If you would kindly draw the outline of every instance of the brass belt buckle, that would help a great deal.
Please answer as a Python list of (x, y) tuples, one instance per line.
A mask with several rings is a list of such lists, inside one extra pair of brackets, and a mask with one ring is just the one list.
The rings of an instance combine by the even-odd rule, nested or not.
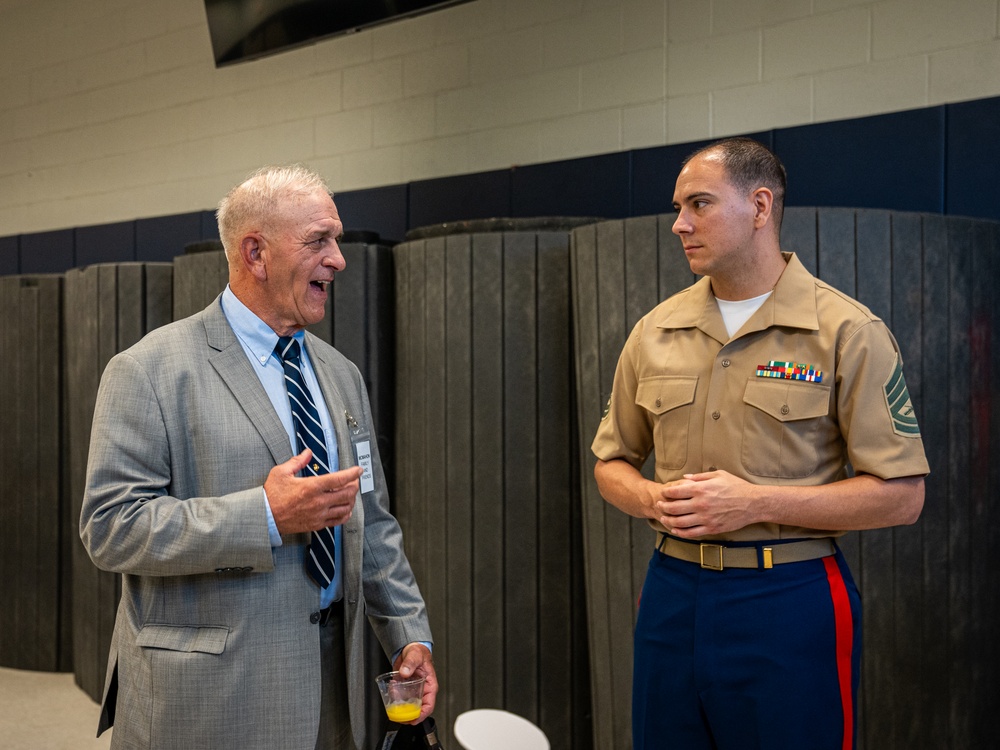
[[(703, 543), (699, 545), (700, 557), (700, 566), (704, 569), (720, 571), (724, 570), (723, 559), (723, 545)], [(706, 550), (710, 552), (706, 561)]]

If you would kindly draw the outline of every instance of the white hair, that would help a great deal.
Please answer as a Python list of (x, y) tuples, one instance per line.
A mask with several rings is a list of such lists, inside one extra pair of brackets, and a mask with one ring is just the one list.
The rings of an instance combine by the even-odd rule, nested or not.
[(319, 191), (331, 193), (324, 180), (315, 172), (301, 165), (285, 166), (267, 166), (254, 171), (240, 184), (235, 187), (220, 201), (216, 214), (220, 238), (231, 261), (238, 249), (240, 239), (249, 231), (258, 231), (269, 228), (277, 220), (281, 219), (283, 199), (296, 195), (307, 195)]

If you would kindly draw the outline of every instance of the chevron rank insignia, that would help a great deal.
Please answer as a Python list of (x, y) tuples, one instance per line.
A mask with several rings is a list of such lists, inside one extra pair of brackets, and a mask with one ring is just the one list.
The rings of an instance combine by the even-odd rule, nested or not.
[(892, 372), (884, 384), (884, 396), (895, 434), (906, 437), (920, 437), (920, 431), (903, 374), (901, 361), (897, 353)]
[(758, 365), (756, 369), (756, 377), (762, 377), (798, 380), (821, 383), (823, 376), (823, 372), (815, 369), (813, 365), (771, 360), (765, 365)]

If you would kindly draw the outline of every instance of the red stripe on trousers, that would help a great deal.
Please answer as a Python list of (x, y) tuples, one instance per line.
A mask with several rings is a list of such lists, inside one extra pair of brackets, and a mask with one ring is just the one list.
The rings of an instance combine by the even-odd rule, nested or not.
[(848, 595), (840, 569), (834, 556), (824, 557), (823, 559), (831, 592), (835, 621), (837, 670), (844, 718), (843, 750), (853, 750), (853, 708), (852, 685), (853, 620)]

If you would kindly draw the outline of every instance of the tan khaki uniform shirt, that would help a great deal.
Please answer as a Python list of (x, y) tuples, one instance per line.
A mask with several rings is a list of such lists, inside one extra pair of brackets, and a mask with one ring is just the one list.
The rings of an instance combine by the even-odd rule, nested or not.
[[(591, 449), (602, 460), (623, 459), (639, 469), (651, 451), (655, 453), (655, 479), (660, 482), (676, 480), (684, 474), (722, 469), (757, 485), (821, 485), (849, 477), (848, 461), (856, 471), (885, 479), (926, 474), (929, 470), (904, 379), (898, 345), (884, 323), (863, 305), (812, 276), (792, 253), (783, 253), (788, 263), (772, 294), (730, 340), (707, 277), (666, 300), (637, 322), (619, 359), (607, 412), (600, 424)], [(832, 532), (762, 523), (710, 538), (737, 540), (830, 536)], [(822, 374), (813, 380), (784, 378), (780, 368), (787, 362)], [(649, 522), (656, 530), (665, 530), (658, 522)]]

